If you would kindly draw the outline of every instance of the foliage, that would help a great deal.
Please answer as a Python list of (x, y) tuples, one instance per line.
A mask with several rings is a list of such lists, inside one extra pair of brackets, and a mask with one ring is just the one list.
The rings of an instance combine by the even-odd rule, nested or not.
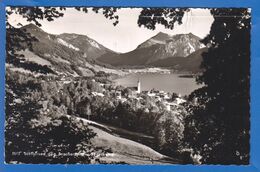
[[(203, 54), (203, 61), (201, 65), (203, 72), (197, 79), (198, 83), (204, 83), (204, 87), (193, 92), (189, 99), (194, 103), (188, 103), (186, 109), (189, 115), (185, 119), (185, 141), (188, 147), (193, 149), (194, 153), (202, 156), (201, 162), (205, 163), (216, 164), (248, 164), (249, 160), (249, 103), (250, 37), (250, 25), (251, 19), (249, 9), (210, 9), (214, 19), (209, 35), (202, 42), (209, 46), (209, 50)], [(52, 98), (54, 106), (60, 107), (60, 105), (66, 106), (65, 112), (69, 114), (79, 114), (83, 116), (92, 114), (94, 119), (109, 122), (115, 125), (136, 131), (157, 135), (158, 143), (166, 150), (176, 152), (179, 148), (184, 136), (180, 135), (183, 131), (182, 120), (175, 120), (177, 114), (169, 114), (164, 112), (162, 106), (147, 97), (143, 99), (150, 102), (130, 100), (124, 103), (116, 101), (113, 93), (106, 93), (106, 98), (95, 97), (91, 96), (91, 91), (102, 92), (101, 88), (95, 88), (95, 83), (88, 81), (83, 82), (75, 84), (73, 83), (60, 87), (58, 83), (48, 85), (42, 93), (37, 93), (43, 95), (47, 93), (47, 99)], [(38, 102), (25, 99), (22, 104), (17, 105), (16, 100), (12, 91), (7, 92), (7, 102), (12, 102), (7, 108), (7, 112), (10, 111), (13, 116), (7, 116), (7, 139), (12, 139), (8, 133), (14, 131), (15, 139), (22, 137), (17, 141), (26, 140), (26, 142), (17, 145), (25, 145), (25, 143), (30, 143), (29, 134), (25, 129), (31, 119), (37, 118), (32, 114), (39, 114)], [(143, 8), (139, 16), (138, 25), (154, 30), (157, 24), (161, 24), (170, 29), (174, 28), (175, 23), (181, 24), (183, 16), (190, 9), (184, 8)], [(46, 19), (50, 21), (63, 16), (62, 12), (67, 8), (53, 8), (49, 7), (41, 8), (25, 8), (10, 8), (7, 12), (7, 19), (10, 14), (15, 13), (20, 14), (29, 21), (34, 23), (40, 27), (40, 20)], [(23, 33), (19, 30), (13, 27), (7, 22), (7, 60), (14, 62), (17, 55), (15, 52), (22, 49), (21, 44), (26, 44), (30, 47), (35, 39), (30, 35)], [(102, 12), (105, 17), (114, 21), (114, 25), (118, 24), (119, 18), (116, 14), (118, 8), (92, 8), (96, 12)], [(27, 89), (36, 93), (39, 85), (30, 83), (22, 87), (15, 82), (6, 87), (14, 87), (19, 86), (15, 94), (26, 94)], [(57, 122), (62, 126), (56, 127), (57, 120), (62, 120), (59, 118), (54, 118), (51, 124), (55, 130), (66, 129), (71, 127), (75, 128), (65, 121)], [(12, 157), (8, 150), (15, 149), (14, 141), (6, 144), (8, 161), (12, 161)], [(29, 114), (23, 115), (16, 108), (22, 109)], [(80, 11), (88, 12), (88, 8), (75, 8)], [(52, 92), (48, 93), (49, 87), (53, 87)], [(128, 90), (124, 90), (124, 95), (129, 94)], [(82, 113), (82, 109), (87, 108), (86, 113)], [(162, 121), (162, 116), (168, 119)], [(47, 69), (42, 69), (44, 74)], [(103, 78), (103, 73), (98, 73)], [(14, 101), (15, 107), (11, 106)], [(153, 130), (157, 126), (157, 131)], [(40, 85), (44, 88), (44, 84)], [(15, 125), (16, 129), (12, 128)], [(32, 86), (36, 88), (29, 88)], [(85, 130), (90, 133), (88, 129)]]
[(210, 45), (209, 51), (203, 54), (203, 61), (201, 66), (205, 71), (196, 79), (200, 83), (204, 83), (206, 86), (196, 91), (189, 97), (198, 99), (198, 104), (191, 108), (193, 115), (187, 118), (186, 135), (186, 140), (196, 153), (202, 154), (202, 163), (225, 164), (249, 164), (249, 103), (250, 95), (249, 97), (250, 52), (250, 12), (246, 9), (212, 9), (211, 12), (215, 19), (212, 25), (210, 33), (202, 42)]
[[(20, 15), (24, 18), (29, 22), (34, 22), (37, 26), (41, 26), (40, 20), (46, 20), (50, 22), (55, 20), (56, 19), (64, 16), (64, 11), (68, 8), (64, 7), (16, 7), (11, 7), (7, 9), (7, 21), (9, 16), (14, 13)], [(92, 8), (92, 10), (97, 13), (100, 12), (107, 18), (114, 21), (113, 25), (117, 25), (119, 17), (116, 13), (119, 8), (111, 7), (101, 7), (103, 8), (97, 7)], [(86, 7), (75, 7), (76, 10), (81, 12), (88, 13), (88, 8)]]
[(185, 111), (184, 109), (176, 108), (174, 113), (169, 111), (164, 113), (159, 119), (157, 123), (156, 122), (155, 132), (157, 144), (158, 149), (164, 154), (172, 157), (180, 154), (183, 148), (184, 128), (184, 123)]
[(9, 163), (72, 163), (94, 163), (91, 161), (98, 161), (98, 157), (103, 155), (104, 153), (103, 149), (96, 148), (90, 143), (90, 139), (96, 135), (86, 124), (71, 117), (66, 116), (66, 108), (64, 105), (58, 106), (54, 105), (52, 98), (47, 98), (50, 94), (44, 94), (42, 85), (34, 78), (14, 73), (9, 73), (12, 71), (7, 71), (6, 82), (6, 115), (5, 138), (6, 143), (5, 148), (6, 162)]
[[(151, 99), (145, 98), (145, 100), (139, 101), (133, 99), (123, 102), (116, 100), (113, 94), (107, 93), (107, 97), (103, 98), (91, 95), (94, 92), (102, 93), (102, 89), (96, 82), (88, 79), (77, 82), (71, 82), (67, 84), (55, 82), (55, 78), (47, 78), (48, 82), (41, 82), (44, 78), (40, 79), (31, 76), (27, 78), (23, 75), (12, 73), (9, 76), (9, 70), (7, 74), (6, 119), (6, 161), (10, 163), (16, 161), (20, 163), (88, 163), (96, 157), (92, 154), (98, 152), (89, 140), (96, 135), (81, 121), (77, 121), (73, 118), (65, 115), (78, 115), (89, 118), (90, 115), (98, 121), (104, 121), (120, 127), (135, 131), (151, 134), (155, 134), (154, 126), (158, 126), (163, 131), (165, 126), (170, 125), (172, 130), (178, 128), (174, 134), (167, 131), (166, 138), (161, 138), (166, 140), (167, 146), (162, 149), (167, 149), (172, 139), (179, 130), (181, 126), (177, 125), (176, 121), (170, 121), (165, 124), (156, 122), (165, 114), (165, 107), (161, 104)], [(39, 72), (44, 74), (49, 73), (54, 73), (50, 68), (32, 63), (28, 64), (19, 62), (21, 55), (15, 53), (28, 47), (32, 49), (34, 41), (38, 41), (36, 37), (27, 33), (23, 30), (15, 28), (8, 23), (8, 17), (13, 13), (19, 14), (37, 26), (41, 26), (40, 21), (45, 19), (51, 21), (64, 15), (63, 12), (67, 8), (38, 7), (32, 8), (26, 7), (18, 8), (10, 7), (7, 11), (7, 61), (16, 66), (26, 68), (29, 64), (31, 70)], [(117, 8), (93, 8), (92, 10), (96, 12), (101, 12), (107, 18), (114, 21), (113, 25), (117, 25), (119, 17), (116, 14)], [(156, 20), (162, 24), (166, 24), (173, 25), (167, 28), (173, 28), (174, 22), (167, 23), (163, 18), (168, 12), (173, 12), (176, 10), (168, 9), (158, 9), (156, 15), (162, 16)], [(181, 23), (181, 18), (179, 14), (184, 14), (183, 10), (178, 9), (170, 18)], [(98, 80), (103, 80), (108, 76), (104, 73), (100, 72), (96, 74)], [(138, 21), (138, 25), (148, 25), (153, 18), (150, 21), (142, 19)], [(129, 95), (130, 91), (118, 86), (117, 91), (122, 90), (125, 96)], [(178, 145), (170, 150), (175, 152), (178, 148), (179, 140), (178, 139), (173, 142)], [(147, 15), (147, 19), (151, 17), (147, 10), (143, 9), (142, 15)], [(86, 7), (75, 8), (79, 11), (88, 12)], [(81, 74), (76, 65), (73, 64), (70, 67)], [(77, 156), (67, 156), (66, 153), (77, 154)], [(34, 152), (28, 156), (23, 153)], [(12, 152), (18, 152), (19, 156), (17, 156)], [(101, 155), (102, 151), (98, 150)]]
[[(48, 84), (42, 83), (42, 87), (43, 89), (42, 94), (53, 100), (53, 104), (57, 106), (65, 105), (67, 114), (78, 116), (99, 122), (122, 128), (131, 131), (143, 133), (149, 135), (155, 136), (158, 142), (165, 142), (160, 150), (160, 146), (155, 146), (153, 147), (161, 151), (166, 151), (166, 147), (168, 155), (172, 155), (177, 152), (180, 151), (183, 137), (183, 119), (185, 110), (180, 107), (176, 107), (176, 110), (172, 111), (166, 111), (166, 107), (163, 103), (159, 102), (145, 94), (142, 95), (142, 99), (138, 100), (134, 98), (129, 98), (127, 93), (122, 96), (128, 98), (123, 102), (112, 94), (113, 90), (106, 90), (103, 92), (99, 92), (107, 96), (102, 97), (93, 95), (92, 92), (99, 87), (98, 83), (87, 79), (88, 80), (73, 81), (69, 83), (60, 85), (55, 82), (48, 82)], [(166, 129), (168, 126), (166, 138), (160, 136), (160, 132)], [(114, 91), (121, 88), (114, 87)], [(164, 123), (165, 118), (168, 124)], [(170, 151), (168, 148), (169, 147), (172, 146)], [(126, 91), (122, 88), (122, 92)]]
[(139, 27), (143, 26), (149, 29), (155, 30), (154, 29), (156, 28), (156, 24), (160, 24), (165, 26), (165, 28), (169, 29), (173, 29), (175, 25), (175, 23), (182, 24), (182, 20), (184, 13), (189, 11), (189, 9), (187, 8), (143, 8), (141, 12), (140, 13), (138, 20), (138, 25)]

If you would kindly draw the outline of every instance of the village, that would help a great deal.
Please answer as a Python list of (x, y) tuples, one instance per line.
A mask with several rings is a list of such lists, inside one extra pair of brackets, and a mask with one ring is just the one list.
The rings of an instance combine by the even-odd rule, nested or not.
[[(141, 86), (141, 82), (139, 78), (136, 86), (131, 86), (124, 88), (113, 85), (103, 84), (104, 83), (99, 83), (97, 84), (103, 88), (101, 92), (98, 92), (94, 91), (90, 93), (94, 96), (98, 96), (103, 97), (106, 95), (104, 94), (108, 88), (110, 93), (115, 95), (116, 99), (122, 102), (124, 102), (130, 99), (142, 100), (144, 95), (145, 95), (155, 100), (155, 102), (159, 102), (165, 105), (167, 111), (170, 111), (175, 107), (182, 103), (186, 102), (186, 100), (182, 98), (182, 95), (180, 94), (166, 92), (162, 90), (150, 89), (152, 90), (142, 90)], [(96, 82), (95, 79), (92, 79), (92, 82)]]

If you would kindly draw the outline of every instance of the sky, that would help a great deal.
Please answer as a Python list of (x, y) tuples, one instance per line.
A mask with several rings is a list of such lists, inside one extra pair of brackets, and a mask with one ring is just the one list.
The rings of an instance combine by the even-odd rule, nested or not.
[[(72, 8), (68, 8), (64, 13), (64, 16), (55, 20), (51, 22), (44, 20), (40, 22), (42, 25), (42, 29), (47, 32), (52, 34), (71, 33), (86, 35), (91, 38), (95, 40), (106, 47), (114, 51), (123, 53), (128, 52), (134, 50), (137, 46), (158, 33), (159, 32), (163, 32), (172, 35), (186, 33), (192, 33), (202, 38), (203, 38), (209, 33), (211, 25), (214, 19), (210, 13), (209, 9), (193, 9), (189, 12), (185, 13), (183, 20), (183, 24), (179, 25), (177, 23), (173, 30), (165, 29), (163, 25), (158, 25), (156, 30), (150, 30), (143, 27), (139, 27), (137, 24), (138, 17), (142, 8), (124, 8), (120, 9), (117, 13), (119, 16), (119, 24), (116, 26), (114, 26), (112, 21), (107, 19), (100, 13), (97, 14), (91, 10), (87, 13), (79, 12)], [(9, 21), (13, 26), (18, 27), (17, 24), (20, 23), (24, 25), (29, 24), (23, 17), (18, 15), (14, 14), (10, 16)]]

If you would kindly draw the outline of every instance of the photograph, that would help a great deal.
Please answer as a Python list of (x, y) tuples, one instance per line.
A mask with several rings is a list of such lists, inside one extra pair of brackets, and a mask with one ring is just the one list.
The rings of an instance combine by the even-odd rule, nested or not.
[(5, 164), (109, 164), (142, 165), (184, 165), (188, 164), (199, 165), (249, 165), (250, 159), (250, 72), (251, 8), (215, 8), (125, 7), (105, 6), (101, 7), (81, 6), (70, 7), (24, 6), (6, 6), (5, 11), (6, 36), (5, 53), (5, 101), (4, 158)]

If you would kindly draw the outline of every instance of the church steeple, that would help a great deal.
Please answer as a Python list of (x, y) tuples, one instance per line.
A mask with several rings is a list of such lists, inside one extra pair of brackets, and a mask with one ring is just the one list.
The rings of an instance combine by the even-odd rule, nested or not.
[(141, 93), (141, 84), (140, 79), (139, 77), (137, 84), (137, 93)]

